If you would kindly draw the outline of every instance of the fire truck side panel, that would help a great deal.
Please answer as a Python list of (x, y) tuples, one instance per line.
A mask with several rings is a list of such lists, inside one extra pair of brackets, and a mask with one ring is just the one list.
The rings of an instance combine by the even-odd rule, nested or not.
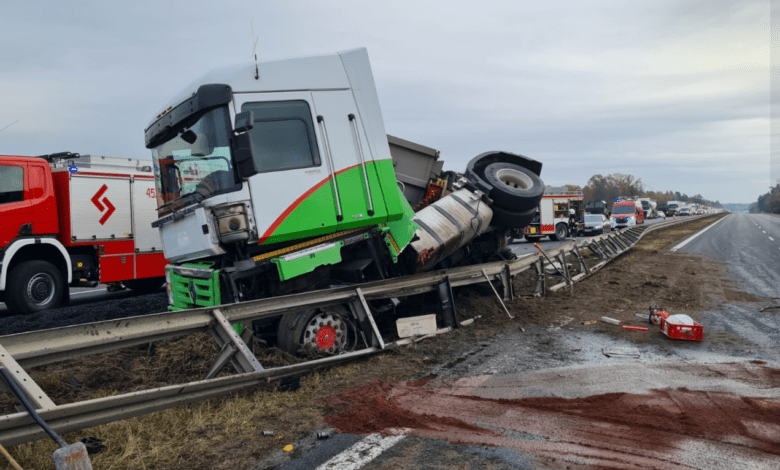
[(134, 255), (135, 265), (135, 277), (138, 279), (154, 277), (158, 277), (164, 272), (165, 266), (170, 263), (165, 258), (162, 251), (155, 253), (138, 254)]
[(70, 177), (70, 199), (71, 237), (73, 241), (102, 240), (131, 239), (132, 233), (130, 199), (130, 175), (111, 177), (76, 173)]
[(108, 255), (99, 257), (100, 279), (100, 283), (116, 282), (125, 280), (134, 279), (135, 261), (134, 259), (135, 255), (131, 253), (126, 254)]
[(553, 209), (554, 203), (553, 199), (543, 197), (540, 203), (540, 209), (541, 233), (544, 234), (549, 234), (554, 232), (554, 224), (545, 224), (545, 222), (552, 221), (554, 216), (554, 212)]
[(162, 253), (162, 244), (159, 232), (156, 228), (151, 228), (151, 224), (156, 218), (156, 204), (155, 183), (153, 177), (143, 178), (136, 176), (132, 184), (132, 196), (133, 224), (132, 231), (135, 241), (135, 246), (136, 252), (142, 253), (147, 252), (158, 252)]

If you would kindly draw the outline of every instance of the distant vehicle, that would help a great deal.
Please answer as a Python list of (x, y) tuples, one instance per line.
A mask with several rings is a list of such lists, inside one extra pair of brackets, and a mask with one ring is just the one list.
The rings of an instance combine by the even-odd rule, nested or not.
[(692, 215), (691, 208), (690, 206), (682, 206), (679, 210), (679, 211), (678, 215), (683, 216), (688, 216)]
[(666, 214), (662, 211), (658, 211), (657, 213), (659, 218), (665, 218), (666, 216)]
[(596, 214), (604, 214), (604, 215), (608, 214), (608, 205), (605, 201), (601, 200), (599, 201), (590, 201), (586, 203), (585, 208), (585, 213)]
[(586, 213), (584, 217), (584, 223), (582, 229), (580, 230), (582, 234), (588, 235), (597, 234), (601, 234), (611, 231), (611, 225), (609, 219), (603, 214), (594, 214)]
[(675, 216), (683, 205), (684, 205), (682, 202), (678, 201), (669, 201), (667, 204), (667, 211), (665, 211), (667, 216)]
[(644, 213), (644, 219), (652, 219), (657, 217), (657, 202), (649, 198), (640, 198), (636, 200), (641, 202)]
[(668, 209), (667, 205), (665, 204), (661, 204), (657, 206), (657, 211), (658, 217), (663, 217), (667, 215)]
[[(535, 242), (548, 235), (551, 240), (561, 240), (576, 232), (576, 228), (571, 225), (572, 219), (579, 220), (583, 212), (582, 208), (583, 198), (582, 191), (570, 191), (564, 187), (546, 187), (539, 205), (537, 216), (525, 227), (524, 236), (528, 241)], [(573, 209), (575, 214), (570, 214)]]
[(629, 201), (617, 200), (619, 201), (614, 203), (610, 220), (611, 228), (613, 229), (638, 225), (644, 223), (644, 212), (641, 203), (637, 201)]

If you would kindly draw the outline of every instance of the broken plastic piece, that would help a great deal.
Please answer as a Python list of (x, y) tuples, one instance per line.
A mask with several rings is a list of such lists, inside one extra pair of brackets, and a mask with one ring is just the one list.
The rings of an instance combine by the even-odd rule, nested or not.
[(622, 322), (618, 320), (603, 316), (602, 318), (601, 316), (601, 321), (619, 326), (623, 325), (622, 324)]
[(284, 453), (285, 452), (289, 452), (293, 450), (293, 446), (292, 445), (288, 445), (283, 448)]

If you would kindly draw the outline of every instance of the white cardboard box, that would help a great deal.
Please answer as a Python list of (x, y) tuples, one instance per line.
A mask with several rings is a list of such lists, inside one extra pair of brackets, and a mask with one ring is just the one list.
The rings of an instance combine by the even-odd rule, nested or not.
[(435, 314), (397, 319), (397, 328), (399, 338), (411, 337), (412, 336), (432, 334), (436, 332), (437, 328)]

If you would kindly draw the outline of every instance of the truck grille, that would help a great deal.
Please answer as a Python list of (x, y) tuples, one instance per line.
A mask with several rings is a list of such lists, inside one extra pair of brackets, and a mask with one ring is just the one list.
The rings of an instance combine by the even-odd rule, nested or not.
[[(178, 310), (202, 307), (209, 307), (221, 304), (221, 298), (219, 278), (219, 270), (214, 270), (209, 278), (205, 279), (184, 276), (175, 272), (171, 272), (170, 287), (173, 297), (173, 305), (169, 306), (169, 310)], [(207, 269), (211, 268), (212, 263), (193, 263), (183, 265), (203, 269)]]

